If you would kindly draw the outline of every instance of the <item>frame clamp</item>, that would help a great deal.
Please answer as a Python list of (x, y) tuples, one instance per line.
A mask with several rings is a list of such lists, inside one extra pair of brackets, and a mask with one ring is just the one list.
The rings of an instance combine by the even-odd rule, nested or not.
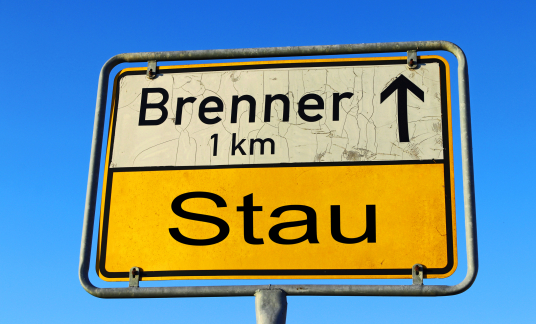
[(414, 69), (418, 67), (417, 54), (417, 50), (411, 50), (407, 51), (407, 61), (408, 67)]
[(424, 271), (424, 266), (421, 264), (416, 264), (412, 267), (412, 271), (413, 285), (423, 285)]
[(129, 288), (139, 288), (139, 283), (141, 276), (141, 269), (138, 267), (132, 267), (129, 272)]
[(149, 79), (153, 79), (156, 78), (157, 68), (157, 61), (155, 60), (150, 60), (149, 62), (148, 60), (147, 76)]

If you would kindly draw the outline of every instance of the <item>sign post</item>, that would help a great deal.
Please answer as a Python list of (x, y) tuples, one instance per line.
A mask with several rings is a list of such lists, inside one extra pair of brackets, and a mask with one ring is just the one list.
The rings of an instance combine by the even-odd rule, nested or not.
[(255, 294), (255, 298), (256, 320), (257, 324), (286, 324), (287, 302), (285, 292), (279, 289), (264, 289), (262, 290), (257, 290)]
[[(257, 310), (265, 309), (265, 301), (287, 295), (388, 296), (437, 296), (458, 294), (472, 286), (478, 267), (467, 68), (464, 54), (455, 44), (442, 41), (178, 52), (118, 54), (104, 65), (100, 78), (80, 260), (80, 281), (90, 294), (104, 298), (258, 296)], [(456, 286), (422, 285), (422, 278), (445, 278), (454, 272), (457, 264), (449, 74), (448, 62), (439, 56), (416, 56), (415, 51), (448, 50), (458, 58), (458, 69), (468, 270), (466, 279)], [(191, 278), (413, 278), (415, 285), (280, 285), (272, 286), (138, 287), (139, 280), (187, 279)], [(130, 288), (96, 288), (88, 277), (97, 194), (109, 73), (119, 63), (149, 61), (149, 68), (131, 68), (121, 71), (115, 78), (106, 155), (96, 271), (105, 281), (130, 281)], [(157, 66), (156, 62), (194, 60), (401, 52), (409, 51), (407, 57), (273, 61), (172, 66)]]

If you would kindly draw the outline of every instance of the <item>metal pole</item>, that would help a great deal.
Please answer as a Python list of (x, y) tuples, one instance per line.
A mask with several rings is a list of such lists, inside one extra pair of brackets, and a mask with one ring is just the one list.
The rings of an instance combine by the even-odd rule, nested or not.
[(286, 320), (287, 306), (286, 293), (279, 289), (262, 289), (255, 292), (256, 323), (259, 324), (285, 324)]
[(478, 255), (475, 198), (471, 130), (471, 125), (467, 60), (461, 48), (451, 42), (443, 41), (426, 41), (420, 42), (381, 43), (334, 45), (289, 47), (257, 48), (164, 52), (130, 53), (116, 55), (107, 61), (102, 68), (99, 80), (86, 200), (80, 255), (79, 278), (84, 289), (92, 295), (102, 298), (146, 298), (193, 297), (252, 296), (259, 289), (270, 289), (268, 285), (218, 286), (199, 287), (195, 286), (173, 287), (113, 288), (98, 288), (90, 282), (89, 274), (92, 242), (98, 187), (105, 115), (107, 102), (108, 79), (113, 68), (123, 62), (175, 61), (302, 56), (403, 52), (414, 50), (418, 52), (444, 50), (455, 55), (458, 61), (458, 74), (463, 183), (464, 195), (466, 243), (467, 255), (467, 273), (463, 281), (454, 286), (432, 285), (279, 285), (271, 288), (281, 289), (289, 295), (330, 296), (446, 296), (462, 293), (472, 285), (478, 273)]

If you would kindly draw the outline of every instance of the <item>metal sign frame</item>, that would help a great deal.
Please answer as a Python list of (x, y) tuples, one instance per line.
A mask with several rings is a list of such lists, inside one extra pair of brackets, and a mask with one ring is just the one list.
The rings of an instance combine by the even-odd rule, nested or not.
[[(80, 256), (79, 277), (82, 286), (88, 293), (101, 298), (149, 298), (255, 296), (256, 292), (265, 290), (282, 291), (287, 295), (330, 296), (444, 296), (462, 293), (472, 285), (476, 278), (478, 270), (478, 259), (473, 164), (467, 60), (464, 53), (457, 45), (446, 41), (425, 41), (421, 42), (408, 42), (286, 47), (185, 51), (130, 53), (117, 55), (109, 59), (102, 68), (100, 73), (93, 133)], [(438, 285), (422, 285), (422, 273), (418, 266), (412, 269), (414, 285), (246, 285), (224, 286), (142, 287), (132, 283), (129, 288), (100, 288), (93, 285), (89, 278), (89, 272), (102, 148), (109, 79), (112, 69), (121, 63), (130, 62), (149, 62), (149, 69), (157, 61), (180, 61), (226, 59), (334, 55), (403, 52), (408, 52), (408, 64), (413, 65), (416, 58), (416, 51), (439, 51), (447, 51), (455, 55), (458, 61), (458, 78), (464, 199), (467, 260), (467, 274), (463, 281), (454, 286)], [(133, 270), (131, 282), (140, 278)]]

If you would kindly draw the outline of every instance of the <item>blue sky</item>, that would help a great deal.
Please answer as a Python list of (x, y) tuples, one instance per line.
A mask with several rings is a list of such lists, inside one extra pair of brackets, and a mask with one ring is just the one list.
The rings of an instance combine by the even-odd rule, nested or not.
[[(3, 71), (0, 81), (2, 124), (0, 131), (2, 142), (0, 201), (1, 214), (0, 239), (1, 272), (0, 287), (0, 317), (4, 323), (129, 323), (137, 322), (224, 323), (251, 323), (255, 320), (254, 297), (115, 300), (98, 299), (85, 292), (78, 281), (78, 262), (98, 76), (103, 63), (114, 54), (127, 52), (312, 45), (429, 40), (447, 40), (458, 44), (466, 53), (469, 65), (480, 264), (480, 271), (474, 286), (459, 296), (435, 298), (369, 297), (289, 297), (287, 323), (314, 323), (372, 321), (379, 323), (452, 322), (494, 323), (535, 321), (532, 270), (536, 263), (534, 256), (535, 172), (531, 162), (535, 155), (534, 64), (531, 58), (536, 49), (534, 38), (536, 5), (529, 1), (450, 1), (446, 2), (356, 1), (326, 2), (315, 1), (227, 2), (159, 1), (132, 1), (53, 2), (23, 1), (3, 2), (0, 22)], [(465, 277), (462, 192), (458, 116), (454, 113), (459, 259), (458, 271), (448, 279), (430, 281), (434, 284), (456, 284)], [(184, 284), (246, 284), (284, 281), (188, 281)], [(343, 280), (328, 283), (410, 284), (410, 280), (378, 281)], [(115, 286), (99, 281), (92, 269), (91, 276), (97, 286)], [(457, 63), (451, 54), (444, 53), (454, 71)], [(453, 91), (453, 110), (457, 111), (457, 91)], [(184, 283), (160, 282), (177, 286)]]

